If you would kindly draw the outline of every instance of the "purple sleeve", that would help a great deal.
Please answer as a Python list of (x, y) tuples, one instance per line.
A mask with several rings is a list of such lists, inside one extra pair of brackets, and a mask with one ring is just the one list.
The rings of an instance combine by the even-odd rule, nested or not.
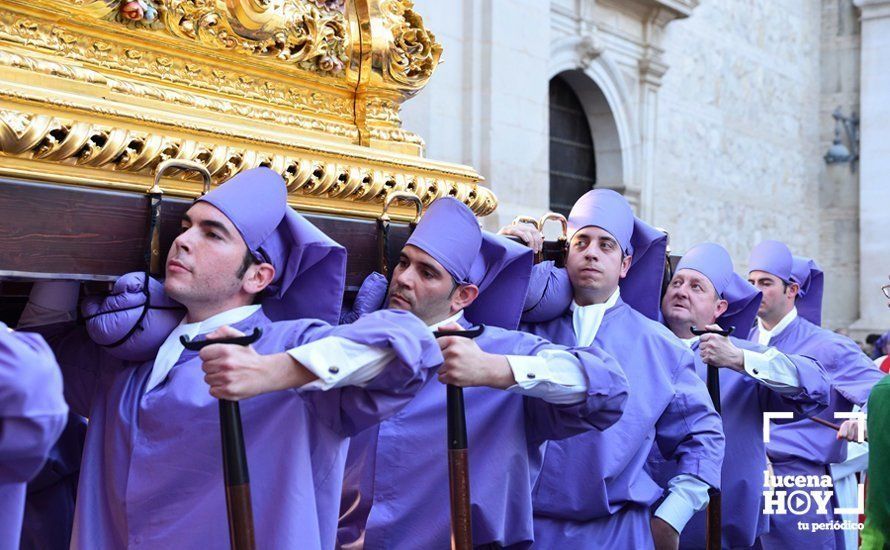
[(100, 382), (100, 376), (104, 369), (119, 369), (124, 367), (127, 363), (108, 354), (102, 347), (91, 340), (85, 328), (71, 323), (50, 324), (31, 328), (43, 336), (56, 356), (64, 381), (64, 395), (73, 412), (85, 417), (89, 417), (92, 401)]
[(673, 399), (656, 423), (656, 442), (662, 456), (677, 463), (674, 475), (688, 474), (696, 477), (713, 487), (719, 489), (725, 442), (721, 418), (713, 408), (706, 386), (694, 370), (693, 357), (690, 353), (683, 356), (675, 374)]
[(539, 443), (548, 440), (564, 439), (592, 429), (603, 430), (614, 424), (621, 417), (628, 394), (628, 383), (624, 373), (617, 361), (605, 352), (595, 347), (567, 349), (530, 335), (525, 335), (538, 341), (532, 349), (518, 350), (524, 355), (534, 355), (546, 349), (561, 349), (573, 354), (581, 363), (588, 386), (585, 400), (578, 404), (566, 405), (553, 404), (539, 398), (524, 396), (524, 401), (529, 437), (532, 442)]
[(537, 323), (549, 321), (559, 316), (570, 306), (573, 296), (571, 283), (565, 268), (556, 268), (553, 261), (546, 261), (533, 266), (522, 317), (522, 323)]
[(427, 326), (410, 312), (396, 310), (381, 310), (363, 316), (351, 324), (338, 326), (309, 335), (313, 339), (329, 336), (337, 336), (357, 343), (393, 351), (395, 356), (382, 372), (362, 387), (349, 386), (326, 391), (307, 393), (303, 394), (315, 414), (333, 430), (348, 437), (393, 415), (410, 402), (433, 372), (443, 361), (439, 346)]
[(145, 274), (140, 272), (124, 274), (116, 282), (110, 295), (86, 297), (80, 306), (85, 319), (87, 332), (93, 341), (105, 347), (109, 354), (122, 360), (143, 362), (154, 359), (161, 345), (182, 319), (185, 314), (185, 308), (167, 296), (162, 283), (152, 278), (149, 279), (150, 306), (146, 311)]
[(356, 297), (350, 310), (342, 313), (340, 319), (339, 324), (347, 324), (352, 323), (360, 317), (366, 314), (379, 310), (383, 305), (388, 288), (388, 283), (385, 277), (381, 274), (377, 272), (372, 272), (363, 282), (357, 293)]
[(831, 359), (824, 360), (823, 364), (828, 372), (832, 387), (850, 402), (863, 407), (867, 402), (872, 387), (882, 379), (884, 375), (853, 341), (848, 338), (833, 334)]
[[(826, 372), (816, 360), (802, 355), (786, 354), (787, 358), (795, 365), (800, 383), (800, 388), (798, 392), (787, 394), (781, 394), (762, 384), (757, 383), (757, 389), (761, 410), (773, 412), (786, 411), (795, 413), (795, 418), (788, 420), (779, 419), (772, 421), (778, 423), (791, 422), (816, 415), (825, 409), (829, 403), (831, 386)], [(768, 348), (757, 346), (754, 351), (764, 352)]]
[(0, 484), (26, 482), (39, 472), (47, 456), (66, 423), (68, 409), (62, 395), (62, 378), (52, 353), (43, 339), (37, 334), (8, 332), (5, 326), (0, 325)]

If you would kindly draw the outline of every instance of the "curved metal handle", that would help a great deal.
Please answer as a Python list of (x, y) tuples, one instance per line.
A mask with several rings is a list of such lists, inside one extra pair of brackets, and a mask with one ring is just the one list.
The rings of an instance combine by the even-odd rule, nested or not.
[(199, 172), (203, 180), (203, 189), (201, 195), (207, 194), (210, 190), (212, 182), (212, 177), (209, 171), (204, 165), (199, 162), (181, 159), (169, 159), (160, 163), (157, 168), (153, 186), (151, 192), (160, 192), (160, 188), (159, 183), (164, 174), (168, 171), (174, 169), (189, 170)]
[(455, 336), (464, 337), (472, 339), (481, 335), (485, 329), (485, 325), (479, 325), (468, 329), (454, 330), (438, 330), (433, 332), (434, 338), (437, 338), (449, 336)]
[(388, 210), (393, 203), (399, 200), (412, 203), (415, 207), (415, 218), (409, 223), (417, 225), (421, 217), (423, 209), (423, 204), (420, 198), (415, 194), (409, 191), (392, 191), (386, 195), (384, 202), (382, 213), (380, 219), (385, 221), (389, 221)]
[(541, 217), (539, 223), (539, 230), (543, 231), (545, 224), (549, 221), (556, 221), (560, 222), (562, 230), (560, 237), (561, 240), (567, 240), (568, 228), (568, 223), (566, 217), (561, 214), (554, 212), (548, 212)]
[(694, 336), (700, 336), (706, 334), (717, 334), (722, 336), (727, 337), (733, 333), (735, 329), (735, 325), (725, 329), (717, 330), (700, 329), (695, 326), (691, 326), (690, 331)]
[(199, 351), (207, 346), (217, 344), (229, 344), (234, 345), (247, 346), (257, 341), (262, 335), (262, 329), (255, 327), (252, 333), (244, 336), (238, 337), (211, 339), (195, 340), (191, 340), (188, 336), (184, 335), (180, 336), (180, 342), (185, 349), (192, 351)]
[(524, 223), (532, 225), (540, 231), (541, 227), (538, 220), (530, 216), (525, 216), (521, 215), (514, 218), (511, 225), (518, 225)]

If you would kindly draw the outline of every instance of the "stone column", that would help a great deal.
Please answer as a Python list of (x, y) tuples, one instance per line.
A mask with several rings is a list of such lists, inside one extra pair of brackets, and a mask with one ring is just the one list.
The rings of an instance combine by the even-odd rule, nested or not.
[(860, 136), (860, 199), (859, 212), (860, 234), (860, 287), (859, 292), (860, 318), (852, 327), (857, 333), (886, 331), (890, 326), (890, 313), (886, 305), (886, 300), (880, 292), (880, 287), (888, 282), (890, 271), (890, 0), (853, 0), (861, 10), (861, 75), (860, 98), (861, 117)]
[[(658, 94), (662, 84), (662, 79), (668, 68), (664, 61), (663, 38), (666, 25), (678, 17), (677, 12), (657, 7), (651, 11), (647, 18), (643, 21), (644, 51), (639, 63), (640, 99), (639, 107), (640, 117), (640, 169), (639, 173), (641, 186), (638, 206), (635, 211), (640, 218), (650, 223), (654, 222), (655, 205), (654, 200), (656, 141)], [(689, 17), (687, 11), (682, 17)]]

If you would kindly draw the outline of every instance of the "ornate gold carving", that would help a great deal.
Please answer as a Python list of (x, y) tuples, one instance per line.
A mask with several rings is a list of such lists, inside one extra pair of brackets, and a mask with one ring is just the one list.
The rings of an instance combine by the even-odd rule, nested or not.
[[(62, 183), (134, 191), (147, 189), (157, 163), (170, 158), (197, 160), (208, 166), (217, 182), (252, 166), (267, 165), (283, 175), (298, 207), (329, 212), (373, 216), (387, 191), (410, 190), (426, 202), (448, 194), (464, 201), (479, 215), (489, 214), (497, 205), (493, 194), (478, 183), (482, 178), (470, 168), (422, 159), (421, 137), (401, 128), (400, 103), (427, 83), (442, 51), (408, 0), (355, 0), (347, 12), (342, 0), (8, 0), (0, 10), (0, 174)], [(169, 193), (191, 197), (198, 190), (192, 181), (168, 181)]]
[(399, 106), (397, 102), (393, 100), (385, 98), (372, 98), (367, 101), (366, 107), (368, 119), (391, 123), (399, 126), (401, 122), (398, 112)]
[[(90, 63), (106, 68), (146, 77), (157, 77), (161, 68), (164, 80), (189, 87), (224, 93), (289, 108), (325, 115), (340, 117), (352, 117), (352, 101), (345, 97), (322, 93), (309, 87), (268, 80), (259, 83), (241, 78), (245, 76), (243, 72), (210, 68), (193, 61), (189, 57), (175, 58), (162, 55), (127, 44), (113, 44), (110, 50), (95, 47), (96, 41), (93, 37), (77, 34), (62, 28), (39, 24), (31, 19), (5, 10), (0, 10), (0, 39), (26, 46), (44, 48), (58, 53), (67, 58)], [(269, 120), (269, 115), (259, 117)]]
[[(357, 130), (354, 126), (328, 121), (323, 122), (306, 116), (298, 115), (196, 94), (171, 88), (164, 88), (132, 81), (119, 80), (90, 69), (12, 53), (0, 50), (0, 67), (5, 66), (23, 69), (87, 83), (105, 85), (108, 90), (134, 97), (148, 98), (168, 103), (209, 110), (220, 113), (237, 115), (261, 121), (269, 121), (279, 124), (314, 131), (321, 131), (327, 134), (352, 139), (357, 138)], [(323, 103), (320, 94), (310, 92), (301, 98), (306, 103)], [(399, 140), (400, 136), (389, 136), (395, 140)], [(404, 138), (417, 137), (412, 135)]]
[(386, 65), (388, 73), (395, 81), (406, 86), (412, 91), (416, 91), (423, 87), (431, 76), (439, 61), (442, 51), (441, 45), (436, 42), (434, 34), (424, 28), (422, 17), (413, 10), (413, 0), (384, 0), (381, 4), (381, 10), (387, 19), (392, 33), (392, 40)]
[(305, 2), (298, 0), (162, 0), (161, 14), (167, 28), (176, 35), (198, 41), (216, 48), (241, 51), (248, 54), (274, 58), (289, 64), (296, 64), (302, 69), (327, 74), (341, 73), (348, 60), (348, 40), (343, 2)]
[[(160, 162), (172, 158), (198, 161), (206, 166), (217, 183), (223, 181), (243, 170), (259, 166), (266, 166), (280, 173), (287, 183), (289, 192), (296, 197), (319, 197), (355, 202), (381, 203), (389, 191), (406, 190), (416, 193), (426, 205), (440, 196), (455, 196), (481, 216), (491, 213), (497, 204), (491, 191), (480, 186), (427, 173), (420, 169), (390, 163), (386, 167), (357, 159), (325, 157), (325, 155), (290, 155), (239, 146), (222, 145), (201, 141), (46, 115), (40, 115), (0, 108), (0, 153), (8, 156), (90, 167), (100, 170), (142, 174), (147, 178)], [(180, 190), (180, 194), (196, 196), (200, 187), (196, 184)]]
[(173, 34), (215, 48), (240, 51), (249, 54), (272, 58), (298, 66), (305, 70), (326, 74), (337, 74), (342, 72), (348, 60), (349, 41), (346, 29), (344, 0), (314, 0), (307, 2), (296, 0), (73, 0), (74, 5), (92, 16), (133, 26), (167, 30)]

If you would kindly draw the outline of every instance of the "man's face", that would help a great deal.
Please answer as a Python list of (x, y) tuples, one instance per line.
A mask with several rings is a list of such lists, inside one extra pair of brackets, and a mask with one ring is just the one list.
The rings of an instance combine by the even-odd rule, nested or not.
[(217, 209), (206, 202), (196, 202), (182, 218), (180, 235), (174, 240), (168, 255), (164, 288), (168, 295), (188, 307), (216, 302), (224, 303), (242, 290), (243, 277), (238, 275), (247, 251), (246, 244), (230, 220)]
[(624, 257), (618, 243), (612, 235), (599, 227), (589, 226), (577, 231), (572, 237), (566, 262), (566, 269), (576, 295), (586, 293), (598, 300), (607, 300), (617, 287), (619, 280), (625, 276), (630, 266), (631, 260), (630, 256)]
[(728, 305), (726, 301), (720, 298), (710, 280), (698, 271), (691, 269), (682, 269), (675, 273), (669, 284), (661, 305), (663, 314), (669, 326), (675, 333), (682, 328), (684, 335), (691, 325), (702, 328), (715, 322), (726, 310)]
[(748, 282), (762, 292), (762, 300), (758, 312), (758, 317), (765, 319), (781, 319), (793, 307), (796, 285), (790, 284), (786, 285), (780, 278), (767, 272), (755, 270), (749, 273)]
[[(406, 245), (402, 250), (398, 264), (394, 270), (387, 297), (386, 303), (389, 308), (406, 310), (413, 313), (427, 324), (433, 324), (449, 317), (470, 303), (472, 299), (467, 302), (465, 294), (468, 287), (475, 288), (474, 285), (456, 285), (452, 277), (438, 261), (422, 250), (412, 245)], [(476, 293), (472, 293), (473, 300)]]

